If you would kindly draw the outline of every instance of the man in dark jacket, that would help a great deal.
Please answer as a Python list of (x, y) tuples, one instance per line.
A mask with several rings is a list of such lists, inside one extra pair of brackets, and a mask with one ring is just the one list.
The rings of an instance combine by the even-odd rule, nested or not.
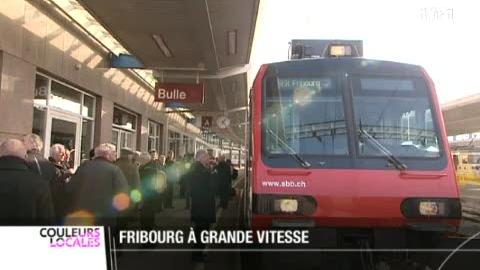
[(129, 192), (131, 199), (131, 208), (127, 212), (123, 213), (121, 219), (124, 221), (121, 226), (127, 226), (138, 218), (139, 213), (140, 193), (140, 180), (139, 169), (137, 163), (136, 153), (129, 149), (123, 148), (120, 152), (120, 158), (115, 161), (115, 165), (119, 167), (126, 179), (129, 187)]
[(128, 149), (123, 148), (120, 152), (120, 157), (115, 163), (121, 170), (125, 177), (129, 186), (130, 190), (134, 190), (134, 189), (138, 190), (140, 186), (140, 182), (139, 169), (136, 162), (137, 162), (134, 152)]
[(31, 171), (41, 176), (41, 177), (45, 182), (50, 183), (56, 179), (55, 167), (46, 159), (44, 157), (41, 152), (43, 148), (43, 142), (40, 137), (36, 134), (32, 133), (24, 136), (23, 140), (27, 153), (26, 161)]
[(65, 147), (60, 144), (53, 144), (50, 149), (50, 154), (49, 161), (54, 165), (55, 171), (55, 179), (49, 183), (57, 224), (61, 224), (65, 216), (69, 213), (71, 205), (71, 196), (67, 192), (67, 185), (69, 180), (72, 175), (63, 162), (65, 155)]
[[(214, 223), (216, 219), (215, 206), (215, 194), (210, 171), (208, 167), (209, 165), (209, 154), (204, 150), (198, 150), (195, 156), (195, 162), (192, 167), (187, 176), (191, 189), (190, 193), (191, 199), (191, 222), (194, 223), (195, 231), (198, 240), (202, 230), (208, 230), (213, 222)], [(203, 260), (202, 253), (197, 252), (193, 254), (193, 260)], [(196, 245), (195, 249), (203, 249), (204, 245), (199, 241)]]
[(143, 229), (153, 229), (155, 226), (155, 214), (162, 211), (163, 197), (166, 187), (166, 175), (163, 170), (165, 159), (165, 155), (158, 156), (156, 151), (150, 151), (151, 156), (151, 160), (140, 167), (141, 191), (143, 198), (143, 204), (141, 210), (141, 223)]
[(14, 139), (4, 141), (0, 146), (0, 224), (5, 225), (47, 225), (52, 223), (54, 215), (50, 194), (47, 183), (30, 171), (25, 160), (26, 150), (22, 142)]
[[(91, 161), (85, 163), (80, 166), (71, 180), (74, 195), (73, 200), (74, 210), (79, 211), (87, 211), (93, 215), (95, 219), (95, 224), (104, 225), (116, 225), (118, 215), (123, 211), (128, 209), (130, 205), (130, 198), (128, 194), (128, 186), (127, 181), (119, 168), (113, 163), (116, 158), (116, 149), (114, 145), (105, 143), (95, 147), (95, 158)], [(73, 215), (76, 217), (80, 216), (79, 222), (83, 223), (87, 221), (82, 219), (83, 215)]]
[(174, 152), (170, 150), (167, 155), (165, 163), (164, 170), (167, 176), (167, 188), (165, 192), (164, 199), (164, 208), (174, 208), (173, 204), (174, 192), (175, 185), (178, 179), (178, 169), (175, 160)]
[(180, 196), (185, 199), (185, 209), (190, 209), (191, 202), (190, 201), (190, 186), (188, 177), (186, 177), (192, 166), (194, 159), (193, 154), (188, 154), (186, 155), (185, 155), (182, 161), (179, 165), (179, 172)]
[(218, 164), (216, 167), (216, 174), (218, 189), (218, 194), (220, 198), (220, 206), (224, 209), (228, 208), (227, 207), (231, 192), (231, 185), (232, 175), (231, 168), (227, 163), (224, 156), (220, 156), (219, 159)]

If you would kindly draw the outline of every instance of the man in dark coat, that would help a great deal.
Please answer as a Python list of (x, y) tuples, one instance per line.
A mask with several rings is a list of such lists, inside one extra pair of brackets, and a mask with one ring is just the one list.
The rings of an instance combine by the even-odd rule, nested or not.
[(164, 170), (167, 176), (167, 188), (164, 195), (164, 208), (174, 208), (173, 204), (174, 192), (175, 185), (178, 179), (178, 169), (175, 160), (174, 152), (170, 150), (167, 155), (165, 163)]
[[(209, 154), (204, 150), (198, 150), (195, 157), (195, 162), (192, 167), (187, 176), (190, 185), (191, 207), (191, 222), (194, 223), (195, 231), (197, 239), (199, 239), (202, 230), (208, 230), (212, 223), (216, 222), (215, 201), (215, 196), (214, 187), (212, 181), (211, 173), (209, 169)], [(194, 260), (203, 260), (202, 253), (196, 252), (192, 255)], [(198, 240), (195, 249), (203, 249), (204, 245)]]
[(129, 192), (131, 200), (131, 206), (129, 210), (122, 214), (121, 220), (123, 220), (121, 226), (126, 227), (130, 224), (135, 221), (139, 218), (139, 205), (141, 199), (140, 190), (140, 180), (139, 169), (137, 163), (136, 153), (129, 149), (123, 148), (120, 152), (120, 158), (115, 161), (115, 165), (119, 167), (126, 179), (129, 187)]
[(166, 175), (163, 170), (165, 159), (165, 155), (158, 156), (156, 151), (150, 151), (151, 156), (151, 160), (140, 167), (141, 191), (143, 198), (143, 204), (141, 210), (141, 223), (143, 229), (153, 229), (155, 226), (155, 214), (162, 211), (163, 197), (167, 184), (166, 181)]
[(49, 183), (56, 219), (56, 223), (61, 224), (66, 215), (69, 213), (71, 206), (71, 195), (67, 191), (67, 185), (69, 180), (72, 175), (68, 168), (64, 166), (63, 160), (65, 156), (65, 147), (60, 144), (53, 144), (50, 149), (50, 154), (49, 161), (54, 165), (55, 169), (55, 179)]
[(228, 208), (227, 207), (231, 192), (231, 185), (232, 175), (231, 168), (227, 163), (224, 156), (220, 156), (219, 159), (218, 164), (216, 167), (216, 174), (218, 189), (218, 194), (220, 198), (220, 206), (224, 209)]
[(185, 199), (185, 209), (190, 209), (191, 202), (190, 201), (190, 187), (189, 180), (187, 176), (192, 166), (194, 160), (193, 155), (194, 154), (186, 154), (179, 166), (179, 172), (180, 196)]
[(41, 176), (41, 177), (45, 182), (50, 183), (54, 181), (56, 177), (55, 167), (46, 159), (44, 157), (41, 152), (43, 148), (43, 142), (40, 137), (36, 134), (32, 133), (24, 136), (23, 138), (23, 142), (27, 151), (27, 155), (26, 160), (29, 167), (31, 171)]
[(140, 186), (140, 182), (139, 169), (136, 162), (135, 152), (125, 148), (120, 150), (120, 157), (115, 163), (121, 170), (125, 177), (129, 186), (130, 190), (134, 190), (134, 189), (138, 190)]
[(18, 140), (10, 139), (0, 144), (0, 224), (5, 225), (47, 225), (52, 224), (54, 214), (50, 194), (47, 183), (38, 176), (30, 171), (25, 160), (26, 150), (23, 143)]
[[(130, 204), (130, 198), (128, 194), (129, 187), (125, 178), (121, 170), (113, 163), (116, 158), (116, 149), (114, 145), (105, 143), (95, 147), (95, 158), (91, 161), (85, 163), (80, 166), (71, 180), (73, 191), (73, 200), (74, 210), (79, 211), (86, 211), (93, 215), (95, 219), (95, 224), (104, 225), (116, 225), (118, 215), (129, 208)], [(85, 223), (87, 220), (82, 219), (89, 216), (81, 215), (73, 215), (81, 218), (77, 222)]]

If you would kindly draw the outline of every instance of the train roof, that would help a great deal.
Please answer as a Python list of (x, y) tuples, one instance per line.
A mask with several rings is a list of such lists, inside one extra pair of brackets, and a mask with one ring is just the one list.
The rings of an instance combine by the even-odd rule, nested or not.
[(300, 73), (309, 75), (307, 73), (318, 74), (336, 74), (340, 73), (359, 74), (391, 75), (416, 76), (422, 76), (422, 68), (417, 65), (381, 60), (374, 60), (362, 58), (342, 57), (338, 58), (328, 58), (308, 59), (292, 60), (268, 64), (269, 68), (269, 73), (273, 71), (278, 75), (287, 74), (296, 74)]

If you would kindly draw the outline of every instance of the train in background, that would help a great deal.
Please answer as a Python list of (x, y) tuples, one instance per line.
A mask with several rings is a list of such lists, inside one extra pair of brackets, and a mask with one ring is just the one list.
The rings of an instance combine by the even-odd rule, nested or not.
[(451, 143), (451, 149), (454, 166), (456, 169), (456, 173), (457, 179), (460, 185), (475, 184), (480, 185), (480, 147), (470, 144), (464, 145), (456, 143)]
[(348, 247), (362, 243), (371, 248), (417, 248), (436, 239), (453, 233), (458, 229), (462, 215), (458, 187), (444, 124), (433, 82), (425, 70), (420, 66), (387, 61), (364, 59), (362, 41), (326, 40), (296, 40), (291, 43), (290, 61), (261, 65), (250, 93), (247, 169), (243, 200), (242, 221), (246, 227), (256, 229), (281, 228), (314, 228), (327, 235), (334, 247)]

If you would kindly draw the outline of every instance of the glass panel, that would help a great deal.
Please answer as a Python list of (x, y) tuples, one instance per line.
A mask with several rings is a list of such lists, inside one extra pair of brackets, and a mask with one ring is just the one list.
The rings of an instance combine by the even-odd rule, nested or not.
[(155, 149), (156, 149), (156, 139), (152, 137), (149, 137), (148, 140), (148, 151)]
[(47, 104), (48, 90), (48, 84), (49, 80), (48, 78), (38, 74), (36, 75), (35, 86), (34, 101), (34, 105), (39, 106), (46, 106)]
[(188, 153), (189, 153), (189, 147), (188, 143), (189, 141), (189, 137), (185, 136), (184, 135), (182, 145), (183, 149), (183, 153), (182, 154), (184, 155)]
[(116, 148), (119, 148), (119, 131), (117, 130), (112, 130), (112, 144), (116, 146)]
[(265, 113), (263, 117), (263, 125), (265, 140), (264, 150), (269, 154), (288, 154), (290, 148), (299, 154), (316, 155), (343, 155), (348, 154), (348, 148), (342, 92), (332, 78), (325, 77), (323, 78), (278, 78), (268, 79), (265, 94)]
[(68, 111), (75, 113), (80, 114), (81, 98), (81, 93), (74, 90), (64, 85), (54, 81), (52, 81), (51, 86), (51, 94), (50, 101), (49, 105), (63, 110)]
[(366, 90), (389, 91), (414, 91), (415, 88), (412, 80), (392, 79), (384, 79), (374, 78), (376, 79), (369, 78), (365, 78), (360, 80), (362, 90)]
[(93, 97), (86, 95), (84, 95), (84, 103), (82, 109), (82, 115), (86, 117), (90, 117), (93, 118), (94, 116), (95, 104), (94, 106), (95, 100)]
[(33, 122), (32, 133), (34, 133), (38, 135), (43, 138), (44, 138), (45, 132), (45, 127), (46, 121), (45, 123), (46, 112), (44, 109), (34, 108), (33, 117)]
[(180, 153), (180, 151), (181, 137), (179, 133), (173, 131), (169, 131), (169, 150), (172, 150), (174, 153), (176, 158)]
[(136, 133), (132, 132), (126, 132), (127, 134), (127, 148), (133, 150), (135, 150), (135, 143)]
[(149, 122), (148, 124), (149, 130), (149, 134), (150, 136), (154, 136), (155, 134), (156, 128), (156, 124), (152, 123), (154, 122)]
[(120, 132), (120, 148), (119, 150), (126, 147), (127, 143), (126, 140), (126, 136), (125, 132), (121, 131), (123, 132)]
[(126, 129), (135, 130), (136, 128), (136, 116), (132, 114), (128, 113), (117, 108), (114, 108), (113, 122), (114, 124)]
[(472, 154), (468, 155), (468, 163), (471, 164), (480, 164), (480, 154)]
[[(393, 155), (401, 157), (440, 157), (439, 150), (438, 133), (433, 123), (430, 103), (425, 83), (419, 79), (374, 78), (360, 78), (361, 83), (354, 86), (353, 95), (355, 119), (359, 137), (359, 154), (366, 156), (378, 156), (385, 155), (368, 139), (368, 134), (389, 150)], [(368, 88), (366, 88), (363, 82), (368, 80)], [(384, 89), (380, 88), (385, 85)]]
[(77, 124), (76, 123), (54, 118), (52, 118), (51, 136), (50, 145), (58, 143), (64, 145), (66, 149), (72, 151), (70, 157), (69, 163), (72, 168), (75, 163), (75, 153), (74, 151), (76, 147), (75, 143), (76, 135)]
[(81, 149), (81, 162), (82, 162), (89, 159), (89, 152), (93, 147), (92, 143), (93, 139), (93, 121), (84, 119), (83, 121), (82, 128)]

